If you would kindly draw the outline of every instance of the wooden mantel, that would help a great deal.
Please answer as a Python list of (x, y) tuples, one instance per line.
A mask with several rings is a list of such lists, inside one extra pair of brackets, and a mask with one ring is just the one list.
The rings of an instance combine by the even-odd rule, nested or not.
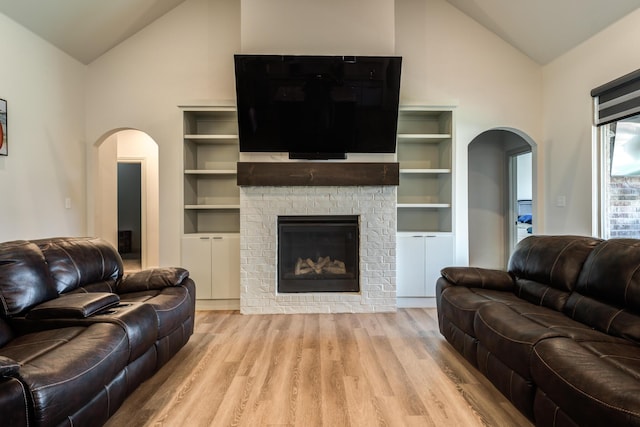
[(369, 163), (341, 162), (237, 162), (237, 185), (242, 186), (382, 186), (386, 185), (395, 186), (399, 185), (399, 164), (395, 162)]

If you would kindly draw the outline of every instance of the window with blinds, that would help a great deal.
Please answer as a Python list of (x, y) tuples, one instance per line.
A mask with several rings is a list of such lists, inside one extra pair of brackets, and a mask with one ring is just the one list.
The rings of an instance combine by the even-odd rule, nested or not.
[(591, 91), (591, 95), (594, 99), (594, 116), (595, 124), (599, 126), (607, 124), (640, 114), (640, 69), (612, 81), (596, 88)]

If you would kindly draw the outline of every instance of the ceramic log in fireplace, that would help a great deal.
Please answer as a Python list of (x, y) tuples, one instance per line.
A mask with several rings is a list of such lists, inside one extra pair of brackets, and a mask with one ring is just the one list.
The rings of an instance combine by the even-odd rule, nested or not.
[(331, 216), (278, 216), (278, 293), (323, 292), (359, 292), (359, 225), (358, 216)]

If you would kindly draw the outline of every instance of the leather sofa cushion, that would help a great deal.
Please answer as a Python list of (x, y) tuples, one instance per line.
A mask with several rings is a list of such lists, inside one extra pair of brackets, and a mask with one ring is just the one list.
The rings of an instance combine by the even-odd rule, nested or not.
[(539, 426), (566, 427), (580, 427), (564, 413), (564, 411), (544, 393), (541, 389), (537, 388), (534, 400), (534, 418)]
[(119, 300), (118, 295), (111, 293), (76, 293), (74, 294), (67, 294), (45, 302), (33, 308), (26, 314), (26, 318), (30, 320), (63, 318), (85, 318), (91, 316), (101, 310), (118, 304)]
[(0, 318), (0, 347), (7, 343), (8, 342), (12, 339), (13, 339), (14, 334), (12, 330), (9, 326), (4, 319)]
[(607, 334), (631, 340), (640, 344), (640, 317), (629, 310), (619, 308), (579, 294), (580, 293), (574, 292), (569, 299), (565, 308), (565, 313), (573, 319)]
[(633, 239), (611, 239), (600, 244), (589, 256), (580, 275), (574, 292), (569, 299), (565, 308), (565, 313), (574, 319), (608, 334), (632, 340), (640, 343), (640, 311), (640, 241)]
[(129, 354), (127, 336), (120, 326), (108, 323), (100, 323), (82, 327), (72, 327), (38, 332), (18, 337), (0, 349), (0, 355), (8, 357), (20, 363), (20, 378), (28, 388), (34, 408), (34, 425), (58, 425), (70, 414), (74, 413), (86, 404), (86, 396), (95, 396), (126, 366)]
[(132, 362), (140, 357), (153, 346), (157, 338), (155, 333), (158, 329), (158, 323), (159, 319), (153, 307), (149, 305), (130, 302), (126, 303), (121, 303), (108, 310), (99, 313), (86, 320), (88, 322), (107, 322), (116, 324), (125, 329), (129, 342), (130, 354), (129, 361)]
[(583, 265), (591, 252), (602, 240), (596, 238), (573, 236), (531, 236), (519, 242), (509, 260), (508, 271), (517, 277), (547, 285), (559, 290), (569, 292), (573, 290)]
[(97, 282), (109, 282), (113, 288), (122, 275), (123, 267), (121, 258), (115, 249), (107, 242), (98, 238), (61, 238), (34, 240), (33, 242), (40, 247), (48, 264), (50, 274), (58, 294), (67, 293), (85, 285)]
[(19, 371), (20, 365), (14, 360), (10, 358), (4, 356), (0, 356), (0, 380), (5, 377), (15, 376)]
[(192, 293), (186, 286), (176, 286), (161, 289), (142, 292), (136, 292), (121, 294), (120, 297), (122, 303), (131, 302), (145, 303), (151, 306), (155, 310), (158, 321), (157, 339), (162, 338), (168, 335), (177, 328), (181, 326), (184, 321), (190, 317), (193, 313)]
[[(524, 378), (530, 380), (529, 360), (534, 344), (543, 339), (563, 335), (524, 316), (503, 304), (493, 304), (480, 307), (475, 317), (474, 327), (477, 338), (488, 351), (496, 356), (504, 364)], [(552, 313), (556, 313), (548, 309), (544, 309)]]
[(579, 341), (603, 342), (613, 344), (625, 343), (622, 339), (604, 334), (569, 318), (562, 313), (543, 307), (537, 306), (524, 302), (507, 305), (501, 304), (484, 305), (478, 310), (474, 324), (475, 332), (478, 339), (485, 347), (511, 369), (515, 371), (524, 378), (530, 379), (529, 360), (534, 346), (540, 341), (556, 337), (567, 337)]
[(185, 279), (189, 277), (189, 273), (186, 269), (174, 267), (158, 268), (148, 269), (134, 273), (126, 274), (118, 283), (116, 289), (117, 293), (126, 293), (153, 290), (160, 290), (168, 287), (180, 285)]
[(538, 387), (578, 425), (640, 425), (640, 347), (630, 343), (580, 342), (567, 338), (553, 338), (539, 343), (535, 346), (531, 361), (531, 370), (533, 378)]
[(558, 311), (562, 311), (564, 308), (571, 294), (570, 292), (559, 290), (549, 285), (542, 284), (528, 279), (517, 278), (515, 281), (515, 294), (520, 298), (533, 304), (549, 308)]
[(575, 290), (582, 295), (622, 308), (627, 308), (640, 313), (640, 241), (635, 239), (611, 239), (600, 244), (589, 256), (581, 273)]
[(0, 408), (2, 409), (0, 413), (0, 424), (4, 426), (17, 427), (29, 427), (27, 400), (27, 392), (23, 384), (17, 378), (0, 378)]
[[(126, 302), (107, 308), (87, 317), (57, 317), (33, 319), (28, 317), (14, 319), (14, 324), (17, 331), (22, 334), (31, 333), (46, 330), (52, 330), (57, 328), (84, 327), (99, 323), (112, 323), (125, 331), (128, 342), (129, 356), (129, 361), (133, 361), (146, 352), (149, 348), (153, 347), (157, 339), (158, 317), (154, 308), (150, 305), (133, 302)], [(68, 294), (72, 295), (85, 295), (83, 294)]]
[(484, 347), (480, 341), (477, 345), (477, 367), (514, 405), (517, 409), (530, 419), (533, 419), (533, 407), (532, 403), (534, 399), (536, 387), (530, 380), (522, 377), (516, 372), (503, 363), (502, 361)]
[(476, 288), (489, 289), (507, 291), (512, 291), (514, 283), (511, 275), (505, 271), (481, 268), (467, 267), (446, 267), (441, 270), (441, 275), (450, 282), (455, 285)]
[(4, 242), (0, 247), (0, 316), (7, 317), (17, 315), (31, 307), (58, 296), (57, 291), (49, 276), (45, 258), (36, 244), (24, 241)]
[(476, 336), (475, 330), (473, 326), (476, 312), (478, 308), (488, 303), (494, 303), (498, 302), (507, 304), (520, 302), (519, 300), (513, 293), (475, 288), (470, 288), (454, 286), (450, 286), (443, 290), (439, 298), (438, 305), (439, 313), (465, 333), (474, 337)]

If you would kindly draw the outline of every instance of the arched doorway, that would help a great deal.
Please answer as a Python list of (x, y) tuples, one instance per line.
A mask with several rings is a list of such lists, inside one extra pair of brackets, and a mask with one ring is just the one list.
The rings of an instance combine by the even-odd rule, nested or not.
[[(505, 268), (513, 246), (515, 230), (512, 223), (517, 217), (518, 205), (523, 210), (526, 206), (526, 199), (518, 201), (514, 178), (514, 157), (531, 151), (531, 172), (530, 181), (531, 189), (529, 207), (531, 214), (535, 212), (537, 188), (536, 181), (537, 150), (535, 142), (527, 135), (515, 129), (497, 128), (483, 132), (472, 140), (468, 147), (468, 209), (469, 243), (469, 265), (490, 268)], [(532, 230), (536, 224), (531, 224)], [(532, 231), (525, 227), (525, 231)]]
[(126, 182), (118, 182), (118, 163), (140, 164), (140, 255), (140, 268), (159, 266), (159, 190), (158, 145), (148, 134), (134, 129), (115, 129), (104, 135), (94, 146), (94, 163), (95, 167), (93, 172), (94, 192), (94, 235), (105, 239), (117, 248), (119, 232), (133, 230), (122, 230), (118, 223), (118, 186), (127, 186)]

